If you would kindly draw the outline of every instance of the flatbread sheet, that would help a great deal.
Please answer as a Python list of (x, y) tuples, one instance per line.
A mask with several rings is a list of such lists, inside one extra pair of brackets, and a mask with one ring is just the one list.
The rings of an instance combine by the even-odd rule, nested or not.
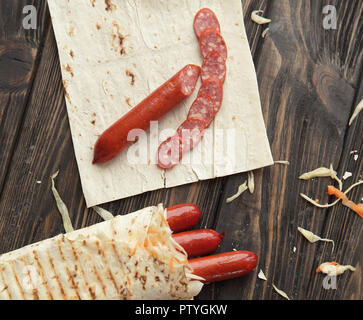
[[(58, 47), (67, 107), (75, 152), (86, 202), (88, 207), (150, 191), (248, 171), (273, 164), (270, 148), (262, 115), (257, 80), (243, 21), (242, 5), (240, 0), (86, 0), (48, 0)], [(194, 93), (157, 123), (152, 125), (149, 131), (134, 144), (108, 163), (101, 165), (92, 165), (94, 145), (100, 134), (184, 66), (191, 63), (201, 65), (203, 60), (193, 28), (193, 22), (196, 12), (206, 6), (216, 13), (221, 25), (221, 33), (228, 46), (227, 75), (224, 87), (224, 98), (222, 106), (215, 120), (207, 131), (201, 144), (183, 159), (182, 163), (167, 172), (156, 166), (156, 151), (160, 143), (174, 132), (185, 119), (200, 86), (200, 79)]]
[(82, 229), (39, 242), (0, 256), (0, 300), (102, 300), (119, 299), (144, 300), (191, 299), (199, 293), (204, 285), (192, 275), (192, 269), (187, 266), (187, 253), (172, 239), (172, 233), (165, 219), (166, 213), (162, 206), (146, 208), (124, 216), (118, 216), (113, 219)]

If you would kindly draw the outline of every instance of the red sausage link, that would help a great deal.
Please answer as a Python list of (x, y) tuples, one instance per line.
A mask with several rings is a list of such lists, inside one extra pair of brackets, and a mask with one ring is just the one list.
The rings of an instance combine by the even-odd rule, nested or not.
[(212, 77), (215, 76), (219, 79), (222, 84), (224, 83), (226, 76), (226, 63), (224, 59), (219, 53), (215, 51), (210, 51), (204, 59), (202, 67), (201, 77), (203, 82)]
[(230, 252), (209, 256), (189, 260), (189, 266), (194, 270), (193, 274), (197, 275), (205, 279), (205, 283), (217, 282), (242, 276), (254, 270), (257, 265), (258, 257), (255, 253), (247, 251), (234, 251)]
[(178, 244), (182, 246), (187, 253), (189, 258), (191, 257), (195, 257), (209, 254), (217, 249), (220, 243), (224, 236), (224, 233), (220, 234), (213, 230), (209, 229), (202, 229), (200, 230), (195, 230), (178, 233), (174, 234), (173, 238)]
[(212, 76), (203, 82), (199, 90), (198, 95), (199, 96), (203, 95), (207, 95), (212, 98), (212, 99), (214, 103), (214, 116), (217, 114), (222, 104), (223, 96), (223, 87), (218, 77), (214, 76)]
[(100, 136), (95, 146), (93, 163), (103, 163), (108, 161), (115, 157), (124, 148), (130, 143), (127, 138), (130, 131), (134, 129), (138, 129), (147, 130), (150, 125), (150, 121), (154, 121), (158, 120), (186, 98), (193, 92), (200, 74), (200, 67), (195, 65), (187, 65), (174, 76), (157, 89), (110, 127)]
[(181, 124), (177, 130), (177, 134), (178, 134), (182, 141), (182, 153), (184, 154), (190, 151), (196, 147), (202, 139), (206, 128), (206, 124), (204, 120), (197, 118), (189, 118)]
[(181, 138), (177, 135), (176, 135), (169, 138), (162, 143), (160, 145), (158, 149), (157, 156), (157, 163), (158, 167), (165, 170), (173, 168), (176, 164), (180, 162), (182, 158), (182, 142)]
[(195, 101), (193, 103), (189, 110), (189, 112), (187, 118), (196, 118), (200, 119), (204, 121), (206, 125), (206, 127), (209, 127), (214, 118), (215, 113), (214, 110), (215, 106), (215, 102), (210, 96), (203, 94), (199, 94)]
[(199, 222), (201, 215), (201, 211), (195, 204), (189, 203), (184, 203), (186, 204), (181, 204), (173, 206), (167, 209), (167, 219), (169, 226), (173, 232), (177, 233), (182, 231), (187, 230), (195, 226)]
[(227, 57), (227, 47), (225, 42), (223, 38), (219, 32), (217, 30), (208, 28), (201, 34), (200, 39), (200, 47), (203, 57), (207, 57), (206, 56), (209, 52), (214, 51), (218, 52), (226, 61)]
[(212, 28), (220, 32), (220, 25), (218, 19), (213, 11), (207, 8), (202, 8), (204, 9), (199, 10), (196, 15), (194, 19), (194, 23), (193, 24), (196, 35), (199, 38), (203, 31), (208, 28)]

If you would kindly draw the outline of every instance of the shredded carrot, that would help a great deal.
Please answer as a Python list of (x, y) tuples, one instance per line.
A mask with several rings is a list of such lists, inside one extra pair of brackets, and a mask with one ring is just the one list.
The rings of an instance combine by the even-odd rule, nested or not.
[(334, 195), (338, 198), (342, 199), (342, 204), (347, 207), (354, 211), (356, 213), (362, 218), (363, 218), (363, 206), (359, 204), (360, 205), (355, 204), (352, 200), (351, 202), (344, 193), (332, 186), (328, 186), (328, 194), (330, 195)]
[(135, 255), (136, 251), (139, 246), (139, 243), (138, 240), (133, 250), (132, 255)]
[(330, 195), (334, 195), (338, 198), (342, 199), (344, 201), (348, 201), (348, 199), (346, 195), (342, 192), (333, 186), (328, 186), (328, 194)]
[(169, 226), (168, 222), (167, 221), (164, 216), (165, 215), (160, 213), (160, 215), (164, 223), (168, 226)]
[(173, 256), (170, 260), (169, 264), (169, 268), (170, 272), (173, 272), (174, 266), (174, 258)]
[(360, 205), (355, 204), (353, 201), (344, 201), (341, 203), (355, 212), (362, 218), (363, 218), (363, 207)]
[(156, 237), (152, 236), (149, 236), (149, 240), (153, 246), (157, 246), (158, 242), (156, 241), (159, 240), (154, 238)]

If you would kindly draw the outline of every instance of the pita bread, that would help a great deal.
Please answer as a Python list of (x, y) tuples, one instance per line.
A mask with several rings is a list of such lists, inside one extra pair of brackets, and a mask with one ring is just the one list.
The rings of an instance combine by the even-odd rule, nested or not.
[[(64, 1), (48, 0), (49, 6), (58, 47), (72, 137), (84, 195), (88, 207), (150, 191), (248, 171), (273, 164), (271, 153), (262, 114), (255, 70), (244, 26), (241, 0), (186, 0), (182, 1), (174, 0), (70, 0)], [(202, 65), (202, 58), (198, 42), (193, 29), (193, 22), (196, 12), (203, 7), (211, 8), (216, 14), (221, 24), (221, 33), (228, 47), (227, 74), (225, 83), (223, 104), (215, 120), (205, 133), (204, 140), (172, 170), (164, 171), (156, 166), (156, 152), (160, 143), (170, 136), (187, 117), (188, 111), (198, 92), (200, 81), (192, 95), (158, 122), (158, 131), (152, 126), (149, 133), (105, 165), (92, 165), (93, 148), (100, 134), (188, 63)], [(134, 154), (139, 154), (138, 162), (130, 160)], [(144, 152), (136, 150), (145, 144)]]
[(66, 300), (83, 299), (87, 300), (102, 299), (135, 299), (140, 300), (149, 299), (191, 299), (200, 292), (203, 285), (187, 266), (187, 254), (172, 238), (170, 229), (165, 219), (166, 211), (160, 206), (146, 208), (131, 214), (120, 216), (114, 218), (87, 228), (60, 235), (25, 247), (0, 256), (0, 299), (28, 300), (39, 299), (62, 299)]

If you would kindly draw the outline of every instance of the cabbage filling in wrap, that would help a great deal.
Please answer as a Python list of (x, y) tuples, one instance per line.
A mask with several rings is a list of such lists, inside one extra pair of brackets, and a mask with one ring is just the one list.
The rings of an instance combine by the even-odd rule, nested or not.
[(44, 300), (55, 299), (73, 300), (78, 299), (92, 300), (97, 299), (133, 299), (142, 300), (191, 299), (199, 293), (203, 285), (188, 266), (187, 255), (183, 248), (172, 239), (172, 232), (166, 220), (166, 210), (160, 205), (156, 207), (149, 207), (127, 215), (119, 216), (107, 221), (82, 229), (39, 242), (0, 256), (0, 299), (40, 299)]

